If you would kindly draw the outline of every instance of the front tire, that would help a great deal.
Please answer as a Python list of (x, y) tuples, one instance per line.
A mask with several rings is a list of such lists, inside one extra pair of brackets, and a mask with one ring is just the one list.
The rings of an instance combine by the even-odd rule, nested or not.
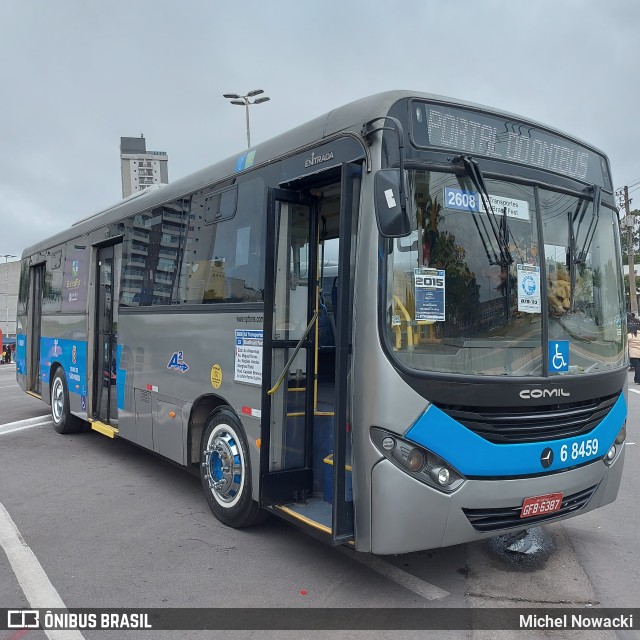
[(247, 527), (262, 521), (268, 516), (252, 498), (251, 473), (250, 460), (243, 428), (234, 413), (228, 409), (222, 409), (213, 414), (208, 421), (202, 437), (200, 457), (201, 462), (200, 471), (202, 485), (209, 506), (216, 518), (226, 525), (235, 528)]
[(70, 411), (69, 397), (65, 375), (62, 369), (56, 369), (51, 386), (50, 398), (51, 404), (51, 412), (55, 431), (61, 434), (73, 433), (79, 431), (81, 423), (78, 418), (72, 415)]

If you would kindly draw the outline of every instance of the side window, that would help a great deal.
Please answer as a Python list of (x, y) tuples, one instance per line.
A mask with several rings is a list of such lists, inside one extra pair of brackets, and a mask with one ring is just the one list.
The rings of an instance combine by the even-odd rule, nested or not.
[(47, 252), (45, 277), (43, 290), (42, 313), (48, 313), (59, 312), (61, 307), (63, 276), (63, 249), (61, 247)]
[[(198, 193), (192, 198), (191, 217), (185, 257), (186, 285), (186, 302), (191, 304), (229, 302), (253, 302), (263, 300), (263, 258), (262, 253), (265, 212), (265, 186), (262, 178), (255, 177), (239, 184), (236, 189), (219, 192), (219, 221), (213, 224), (207, 224), (207, 207), (216, 194)], [(236, 210), (233, 217), (224, 219), (232, 209)]]
[(203, 210), (203, 219), (205, 223), (210, 223), (219, 222), (223, 220), (231, 218), (235, 214), (237, 202), (237, 185), (222, 191), (218, 191), (210, 195), (204, 197)]
[(17, 314), (20, 315), (26, 314), (27, 310), (29, 287), (29, 265), (27, 260), (23, 259), (21, 266), (17, 307)]
[(137, 306), (168, 305), (180, 301), (178, 293), (180, 289), (184, 246), (188, 222), (181, 199), (138, 214), (123, 222), (123, 232), (125, 236), (121, 276), (120, 304), (124, 306)]

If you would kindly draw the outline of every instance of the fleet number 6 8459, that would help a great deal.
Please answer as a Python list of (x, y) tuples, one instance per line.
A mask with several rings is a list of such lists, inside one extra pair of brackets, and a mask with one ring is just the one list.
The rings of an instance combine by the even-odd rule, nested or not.
[(560, 449), (560, 459), (562, 462), (566, 462), (570, 456), (572, 460), (577, 460), (583, 458), (588, 458), (597, 454), (598, 450), (598, 439), (594, 438), (572, 443), (570, 448), (567, 444), (562, 445)]

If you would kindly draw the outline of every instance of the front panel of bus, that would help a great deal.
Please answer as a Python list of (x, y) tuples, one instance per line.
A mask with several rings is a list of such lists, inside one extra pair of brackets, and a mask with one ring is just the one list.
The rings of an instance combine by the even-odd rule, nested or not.
[(615, 500), (622, 472), (626, 413), (626, 334), (618, 223), (607, 159), (591, 148), (548, 130), (497, 115), (424, 100), (403, 100), (389, 113), (405, 126), (405, 151), (399, 149), (396, 132), (383, 134), (379, 168), (398, 168), (403, 153), (406, 181), (400, 191), (375, 202), (373, 178), (364, 193), (363, 208), (390, 207), (406, 196), (407, 229), (393, 237), (382, 237), (375, 216), (362, 216), (360, 259), (356, 289), (356, 353), (354, 413), (367, 428), (353, 431), (360, 468), (372, 471), (355, 475), (357, 500), (358, 547), (378, 553), (398, 553), (470, 541), (583, 513)]

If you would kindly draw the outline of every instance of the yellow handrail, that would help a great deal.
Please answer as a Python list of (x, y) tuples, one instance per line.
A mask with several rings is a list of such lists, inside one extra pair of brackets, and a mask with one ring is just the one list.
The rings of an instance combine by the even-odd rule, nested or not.
[(286, 364), (282, 373), (278, 379), (274, 387), (267, 392), (267, 395), (272, 395), (278, 390), (303, 343), (318, 317), (318, 313), (316, 309), (304, 333), (300, 339), (293, 353)]
[[(404, 317), (407, 324), (407, 341), (409, 350), (413, 350), (414, 346), (413, 335), (411, 324), (411, 317), (409, 313), (405, 307), (402, 303), (399, 296), (393, 294), (393, 299)], [(400, 340), (400, 344), (398, 344), (398, 339), (400, 336), (400, 331), (398, 326), (397, 338), (396, 341), (397, 348), (401, 348), (401, 337)]]

